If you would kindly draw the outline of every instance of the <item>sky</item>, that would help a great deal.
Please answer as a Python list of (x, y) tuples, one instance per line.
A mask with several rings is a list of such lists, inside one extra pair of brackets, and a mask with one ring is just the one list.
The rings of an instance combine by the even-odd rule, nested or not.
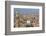
[(14, 14), (15, 16), (16, 12), (18, 12), (24, 15), (31, 14), (39, 14), (39, 9), (35, 9), (23, 8), (14, 8)]

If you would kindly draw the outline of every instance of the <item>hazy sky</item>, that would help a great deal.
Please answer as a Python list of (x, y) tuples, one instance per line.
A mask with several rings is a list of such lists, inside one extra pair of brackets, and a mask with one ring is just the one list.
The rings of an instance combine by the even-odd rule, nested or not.
[(35, 9), (23, 8), (14, 8), (14, 14), (15, 16), (16, 12), (18, 12), (25, 15), (30, 14), (39, 14), (39, 9)]

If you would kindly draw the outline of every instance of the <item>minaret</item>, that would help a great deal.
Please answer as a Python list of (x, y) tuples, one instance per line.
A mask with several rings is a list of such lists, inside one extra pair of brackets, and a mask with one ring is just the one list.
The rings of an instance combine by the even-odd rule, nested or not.
[(19, 19), (20, 15), (19, 12), (16, 11), (16, 27), (19, 27), (20, 25), (20, 17)]
[(19, 14), (16, 10), (16, 17), (20, 16), (19, 15)]

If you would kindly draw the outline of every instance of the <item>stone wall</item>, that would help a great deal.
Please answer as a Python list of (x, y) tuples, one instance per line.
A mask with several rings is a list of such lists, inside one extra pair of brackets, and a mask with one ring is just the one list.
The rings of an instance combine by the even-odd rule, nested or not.
[[(14, 18), (15, 21), (14, 21), (16, 27), (26, 27), (27, 24), (27, 20), (30, 20), (30, 26), (28, 25), (30, 28), (32, 24), (32, 27), (38, 27), (39, 26), (39, 16), (38, 15), (22, 15), (17, 17), (16, 16)], [(16, 20), (15, 19), (16, 19)]]

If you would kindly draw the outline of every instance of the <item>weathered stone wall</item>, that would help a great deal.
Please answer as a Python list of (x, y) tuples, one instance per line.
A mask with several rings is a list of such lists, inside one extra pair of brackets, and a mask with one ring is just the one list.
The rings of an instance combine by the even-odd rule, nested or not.
[[(27, 23), (27, 20), (30, 20), (30, 24), (31, 22), (30, 26), (31, 28), (31, 23), (33, 27), (38, 27), (39, 25), (39, 16), (38, 15), (34, 16), (36, 15), (31, 16), (33, 15), (23, 15), (22, 17), (22, 15), (18, 17), (14, 17), (15, 22), (13, 22), (17, 25), (14, 26), (19, 27), (26, 27)], [(15, 21), (15, 19), (16, 19), (16, 20)]]

